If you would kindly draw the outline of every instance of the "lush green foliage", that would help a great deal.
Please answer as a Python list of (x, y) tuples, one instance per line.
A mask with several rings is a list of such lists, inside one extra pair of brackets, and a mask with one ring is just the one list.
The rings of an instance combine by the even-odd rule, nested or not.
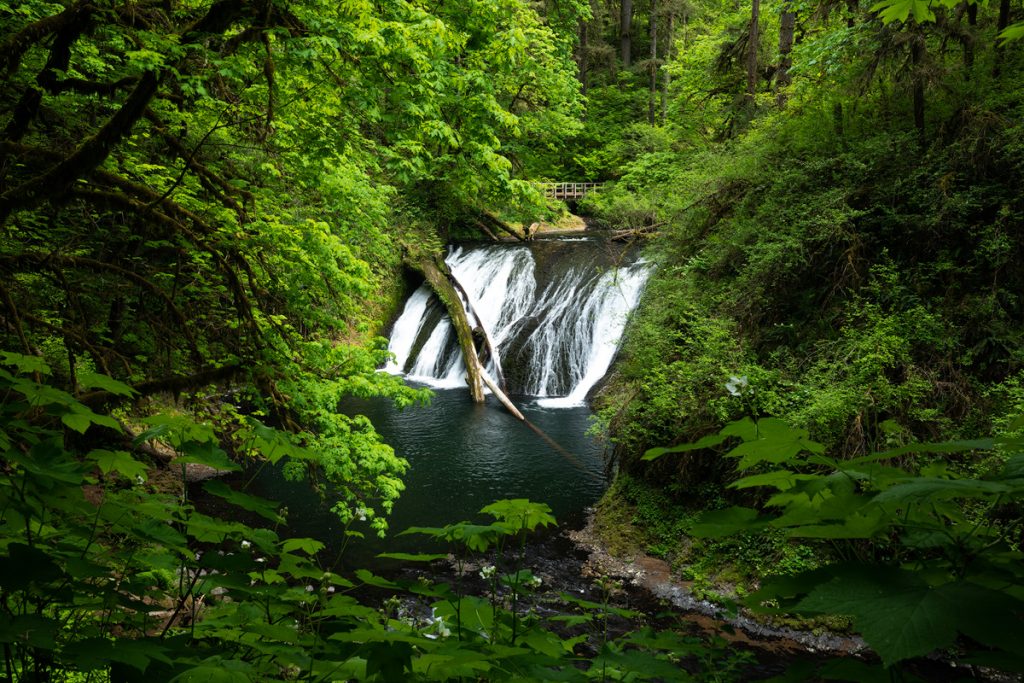
[[(1020, 331), (1021, 243), (1012, 229), (1024, 213), (1016, 187), (1022, 182), (1020, 78), (1015, 72), (990, 80), (980, 49), (971, 68), (947, 56), (945, 90), (927, 90), (929, 114), (924, 142), (905, 114), (909, 93), (897, 87), (900, 72), (880, 73), (884, 65), (863, 62), (889, 29), (866, 21), (850, 29), (832, 20), (794, 50), (794, 69), (828, 57), (822, 71), (795, 79), (785, 111), (765, 110), (739, 137), (697, 148), (666, 145), (636, 158), (613, 188), (585, 200), (593, 211), (639, 230), (658, 230), (651, 250), (661, 264), (627, 342), (618, 378), (607, 395), (603, 415), (627, 461), (654, 444), (699, 437), (721, 421), (752, 413), (780, 415), (807, 428), (830, 449), (855, 455), (902, 443), (909, 437), (942, 438), (987, 429), (1012, 412), (1022, 353)], [(741, 398), (721, 391), (732, 375), (748, 377), (752, 389)], [(827, 41), (854, 31), (839, 52)], [(710, 130), (720, 130), (727, 122), (718, 114), (710, 118)]]
[[(1015, 574), (1020, 523), (1012, 472), (1002, 469), (1007, 445), (975, 444), (944, 461), (900, 450), (920, 440), (960, 439), (1010, 429), (1022, 406), (1021, 267), (1024, 169), (1020, 43), (999, 39), (1017, 34), (1011, 5), (891, 0), (875, 3), (760, 3), (759, 37), (752, 31), (751, 12), (757, 2), (681, 4), (668, 1), (637, 3), (633, 21), (633, 54), (654, 54), (653, 35), (674, 47), (658, 65), (666, 116), (642, 125), (646, 63), (615, 75), (592, 72), (588, 118), (613, 124), (582, 141), (581, 170), (616, 181), (582, 201), (583, 208), (615, 226), (649, 238), (648, 257), (659, 264), (628, 334), (616, 375), (598, 399), (602, 424), (626, 473), (604, 503), (607, 519), (628, 525), (646, 550), (669, 558), (700, 589), (741, 579), (752, 585), (770, 567), (798, 577), (749, 604), (772, 598), (803, 615), (846, 614), (889, 663), (946, 646), (965, 633), (973, 654), (1002, 649), (1006, 668), (1018, 667), (1016, 646), (985, 630), (986, 614), (1009, 633), (1021, 626), (1016, 575), (995, 579), (983, 566)], [(640, 460), (651, 446), (692, 441), (701, 445), (684, 457)], [(720, 533), (693, 537), (702, 510), (730, 509), (720, 514)], [(741, 431), (718, 433), (720, 424), (746, 417), (770, 445)], [(743, 478), (719, 455), (727, 438), (748, 440), (736, 450)], [(912, 499), (888, 500), (913, 482), (935, 486)], [(613, 17), (602, 35), (606, 45), (617, 39)], [(910, 531), (915, 526), (934, 535), (932, 546)], [(893, 461), (870, 461), (875, 452), (893, 452)], [(778, 415), (791, 427), (759, 418)], [(773, 462), (757, 462), (769, 448)]]
[[(1018, 226), (1024, 218), (1024, 108), (1019, 25), (1009, 6), (940, 0), (778, 4), (751, 21), (754, 2), (649, 0), (632, 4), (498, 0), (432, 4), (410, 1), (0, 2), (0, 348), (6, 349), (2, 374), (2, 640), (9, 677), (107, 674), (121, 678), (629, 678), (685, 678), (677, 656), (713, 657), (705, 647), (667, 635), (607, 639), (608, 606), (579, 600), (568, 626), (594, 625), (593, 655), (531, 611), (530, 575), (507, 546), (550, 518), (541, 506), (514, 500), (484, 510), (498, 521), (418, 530), (465, 551), (500, 550), (483, 597), (449, 587), (394, 584), (364, 573), (359, 582), (424, 596), (441, 618), (424, 627), (360, 604), (345, 593), (356, 586), (317, 564), (319, 544), (199, 513), (186, 497), (148, 484), (159, 441), (189, 463), (227, 469), (266, 461), (312, 483), (354, 534), (384, 530), (406, 466), (363, 418), (336, 414), (343, 395), (389, 395), (400, 408), (428, 398), (375, 370), (387, 357), (377, 333), (401, 294), (400, 264), (435, 254), (449, 235), (473, 233), (482, 211), (525, 222), (550, 211), (528, 179), (617, 180), (583, 204), (612, 225), (658, 236), (651, 254), (660, 264), (603, 404), (602, 418), (627, 469), (670, 485), (632, 500), (660, 555), (695, 522), (694, 506), (744, 505), (705, 521), (704, 531), (744, 530), (745, 537), (704, 541), (697, 551), (739, 555), (754, 570), (779, 561), (796, 571), (830, 558), (789, 551), (784, 535), (830, 536), (841, 554), (863, 561), (855, 578), (843, 564), (784, 583), (770, 597), (801, 612), (845, 611), (890, 663), (952, 642), (958, 632), (1001, 652), (1000, 666), (1017, 667), (1018, 650), (994, 629), (1018, 618), (1018, 468), (1012, 439), (980, 444), (944, 469), (909, 446), (917, 438), (954, 438), (1012, 426), (1024, 403), (1024, 262)], [(743, 480), (708, 452), (654, 464), (637, 460), (646, 447), (702, 437), (704, 449), (737, 437)], [(206, 491), (275, 526), (284, 520), (275, 504), (211, 482)], [(879, 615), (880, 596), (891, 598), (912, 629)], [(767, 502), (783, 511), (772, 520), (754, 511)], [(677, 507), (670, 521), (651, 511)]]
[[(691, 533), (712, 538), (760, 529), (782, 530), (789, 538), (830, 540), (840, 561), (792, 576), (771, 579), (746, 602), (755, 609), (813, 614), (844, 614), (853, 617), (855, 627), (888, 665), (958, 644), (965, 652), (963, 660), (1019, 671), (1024, 670), (1024, 651), (1016, 634), (1024, 612), (1021, 536), (1024, 524), (1020, 501), (1024, 493), (1024, 440), (1019, 436), (930, 444), (913, 444), (852, 459), (829, 458), (822, 445), (809, 440), (807, 432), (771, 418), (733, 422), (714, 436), (682, 447), (651, 449), (644, 458), (654, 459), (670, 453), (706, 448), (738, 439), (742, 442), (723, 454), (734, 460), (741, 476), (730, 488), (766, 490), (768, 497), (762, 508), (732, 507), (704, 514)], [(975, 472), (964, 472), (956, 457), (961, 453), (982, 461)]]

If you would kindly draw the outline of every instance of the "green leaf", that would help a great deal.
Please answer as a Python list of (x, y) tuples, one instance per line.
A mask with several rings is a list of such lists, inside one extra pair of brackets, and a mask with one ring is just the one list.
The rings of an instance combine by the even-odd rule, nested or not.
[(49, 375), (51, 370), (42, 357), (25, 355), (13, 352), (4, 351), (0, 351), (0, 363), (10, 366), (14, 366), (19, 373), (25, 374), (38, 373), (44, 375)]
[(998, 37), (1002, 44), (1024, 38), (1024, 22), (1018, 22), (1009, 26), (1000, 33)]
[(691, 680), (690, 676), (677, 665), (648, 652), (633, 650), (618, 653), (606, 645), (600, 654), (591, 661), (592, 670), (599, 672), (607, 666), (624, 673), (632, 673), (640, 676), (644, 679), (671, 680)]
[(220, 657), (211, 657), (194, 667), (187, 670), (171, 679), (171, 683), (248, 683), (259, 678), (251, 665), (247, 662), (236, 660), (227, 660)]
[(527, 632), (518, 642), (529, 647), (534, 650), (553, 658), (560, 658), (567, 651), (561, 639), (556, 635), (547, 631), (538, 629), (534, 629)]
[(757, 423), (749, 417), (745, 417), (740, 420), (734, 421), (725, 426), (720, 432), (720, 435), (738, 437), (744, 441), (754, 440), (758, 438), (758, 428)]
[[(18, 464), (28, 473), (43, 480), (47, 479), (65, 484), (77, 485), (81, 484), (88, 469), (85, 465), (69, 457), (62, 445), (62, 439), (40, 441), (26, 454), (19, 449), (10, 450), (4, 455), (8, 460)], [(53, 485), (48, 481), (47, 487)]]
[(855, 628), (880, 656), (886, 666), (907, 658), (925, 655), (935, 650), (952, 644), (956, 636), (958, 606), (942, 593), (931, 589), (916, 573), (893, 569), (864, 567), (861, 574), (848, 574), (816, 587), (797, 607), (800, 611), (829, 614), (841, 614), (853, 617)]
[(371, 680), (375, 674), (379, 674), (382, 681), (401, 681), (407, 679), (412, 670), (412, 659), (413, 649), (411, 644), (403, 642), (376, 642), (367, 646), (368, 654), (366, 658), (366, 677)]
[(291, 552), (295, 550), (300, 550), (311, 556), (315, 555), (325, 547), (323, 543), (317, 540), (309, 538), (289, 538), (284, 541), (281, 549), (285, 552)]
[(250, 428), (250, 435), (246, 442), (246, 446), (259, 452), (270, 462), (275, 464), (286, 456), (296, 460), (317, 460), (318, 456), (310, 450), (297, 445), (292, 440), (292, 436), (285, 432), (267, 426), (255, 419), (250, 417), (246, 421)]
[(490, 633), (494, 626), (495, 613), (493, 605), (487, 599), (474, 596), (465, 596), (455, 604), (449, 601), (437, 602), (432, 605), (435, 615), (444, 619), (450, 624), (460, 623), (462, 628), (479, 633)]
[(433, 554), (413, 553), (391, 552), (377, 554), (377, 557), (412, 562), (429, 562), (446, 559), (449, 555), (445, 554)]
[(79, 385), (86, 388), (95, 388), (104, 390), (116, 395), (130, 397), (138, 392), (128, 385), (102, 374), (89, 371), (79, 372), (78, 379)]
[(85, 432), (91, 424), (96, 424), (113, 429), (118, 432), (122, 431), (120, 424), (110, 416), (97, 414), (90, 409), (74, 400), (67, 408), (68, 412), (64, 413), (61, 418), (62, 422), (70, 428), (81, 433)]
[(57, 646), (56, 638), (62, 627), (62, 623), (57, 620), (34, 614), (18, 615), (0, 622), (0, 643), (14, 643), (24, 646), (48, 650), (54, 650)]
[(726, 454), (727, 457), (740, 457), (737, 467), (741, 472), (763, 462), (778, 464), (792, 460), (802, 452), (822, 453), (824, 449), (822, 445), (810, 440), (806, 430), (792, 428), (784, 421), (772, 418), (765, 418), (757, 421), (755, 438), (744, 442)]
[(997, 440), (990, 438), (983, 439), (951, 441), (935, 443), (913, 443), (894, 449), (852, 459), (847, 461), (848, 465), (866, 464), (889, 459), (908, 454), (927, 453), (953, 453), (977, 450), (992, 450), (997, 444)]
[(51, 583), (63, 577), (63, 571), (46, 552), (34, 547), (19, 543), (10, 543), (0, 557), (0, 586), (7, 592), (14, 592), (26, 589), (32, 584), (43, 585)]
[(221, 481), (213, 479), (204, 483), (203, 488), (208, 492), (223, 499), (232, 504), (261, 516), (276, 523), (285, 523), (285, 518), (276, 510), (281, 503), (237, 491)]
[(90, 452), (87, 457), (95, 461), (103, 474), (108, 474), (113, 471), (121, 474), (132, 481), (138, 478), (146, 479), (148, 469), (146, 465), (134, 459), (127, 451), (112, 451), (97, 449)]
[(759, 528), (765, 526), (769, 520), (759, 518), (757, 510), (733, 506), (727, 509), (707, 512), (701, 516), (690, 532), (695, 536), (713, 538), (730, 535), (742, 531)]
[(72, 412), (68, 412), (61, 416), (61, 421), (68, 427), (73, 430), (84, 434), (93, 422), (86, 414)]
[(535, 502), (525, 499), (503, 499), (490, 504), (481, 509), (481, 513), (490, 515), (503, 522), (510, 524), (515, 527), (532, 531), (538, 526), (548, 526), (556, 524), (556, 520), (551, 513), (551, 509), (547, 504)]
[(365, 569), (358, 569), (355, 573), (358, 580), (365, 584), (376, 587), (396, 590), (401, 589), (401, 585), (387, 579), (380, 577)]
[(226, 452), (211, 441), (199, 442), (190, 440), (181, 444), (180, 449), (183, 455), (175, 459), (174, 463), (198, 463), (222, 471), (239, 471), (242, 467), (229, 459)]
[(730, 488), (741, 489), (764, 486), (770, 486), (782, 491), (790, 490), (799, 482), (817, 479), (819, 475), (799, 474), (786, 470), (778, 470), (742, 478), (730, 484)]
[(641, 458), (644, 460), (654, 460), (666, 454), (686, 452), (714, 447), (719, 445), (727, 439), (728, 435), (720, 433), (703, 437), (696, 442), (670, 447), (659, 447), (648, 449)]
[(916, 477), (891, 487), (874, 497), (876, 503), (895, 503), (916, 502), (926, 500), (943, 500), (961, 498), (982, 498), (994, 496), (1014, 490), (1014, 486), (1001, 482), (970, 479), (946, 479), (927, 477)]
[(119, 639), (114, 641), (98, 637), (74, 641), (63, 647), (61, 655), (66, 660), (71, 659), (77, 669), (88, 671), (109, 667), (112, 662), (127, 664), (144, 673), (152, 659), (167, 664), (173, 664), (167, 654), (168, 648), (152, 640)]
[(878, 12), (884, 24), (891, 23), (895, 21), (905, 21), (909, 15), (911, 10), (913, 0), (899, 0), (893, 3), (887, 0), (876, 4), (871, 7), (871, 11)]

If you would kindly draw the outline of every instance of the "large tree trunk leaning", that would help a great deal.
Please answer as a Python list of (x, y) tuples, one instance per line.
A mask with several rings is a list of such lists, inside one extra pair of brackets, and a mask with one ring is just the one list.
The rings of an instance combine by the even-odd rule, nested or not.
[(467, 381), (472, 399), (478, 403), (483, 403), (485, 399), (481, 369), (477, 356), (471, 327), (457, 291), (449, 278), (450, 274), (446, 265), (440, 256), (434, 258), (424, 257), (410, 264), (422, 273), (431, 288), (445, 306), (455, 330), (467, 369)]
[[(473, 306), (467, 291), (454, 275), (450, 271), (448, 276), (452, 284), (460, 294), (461, 300), (464, 304), (468, 319), (471, 324), (476, 323), (473, 327), (474, 335), (479, 329), (487, 356), (493, 359), (497, 357), (493, 341), (481, 318)], [(505, 383), (499, 365), (499, 370), (497, 382), (504, 387)], [(477, 356), (479, 359), (479, 352)]]
[[(415, 268), (423, 273), (429, 285), (445, 306), (456, 332), (467, 371), (467, 381), (473, 401), (484, 404), (485, 398), (483, 388), (485, 384), (504, 406), (519, 420), (526, 421), (525, 417), (515, 406), (494, 380), (489, 375), (479, 360), (468, 315), (458, 291), (461, 287), (454, 278), (439, 255), (433, 258), (425, 257), (411, 264)], [(479, 323), (479, 317), (474, 315)]]
[(515, 406), (507, 396), (494, 381), (482, 366), (479, 369), (482, 380), (503, 405), (519, 420), (526, 422), (526, 418)]

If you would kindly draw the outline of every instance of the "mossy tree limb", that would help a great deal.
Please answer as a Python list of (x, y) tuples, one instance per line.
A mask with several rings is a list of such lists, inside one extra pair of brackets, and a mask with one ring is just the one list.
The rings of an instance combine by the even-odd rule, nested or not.
[(451, 279), (449, 270), (440, 255), (425, 256), (410, 262), (411, 266), (423, 274), (427, 282), (446, 308), (455, 330), (467, 370), (467, 380), (473, 400), (478, 403), (484, 403), (484, 388), (480, 364), (476, 354), (472, 330), (465, 310), (461, 303), (459, 296)]

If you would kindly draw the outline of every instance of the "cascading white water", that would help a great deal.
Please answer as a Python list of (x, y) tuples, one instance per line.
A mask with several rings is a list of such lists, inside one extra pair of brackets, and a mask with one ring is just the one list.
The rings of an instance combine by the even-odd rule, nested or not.
[[(637, 304), (650, 269), (643, 261), (610, 268), (608, 256), (601, 248), (547, 244), (539, 255), (545, 262), (543, 279), (538, 272), (538, 257), (528, 246), (500, 245), (454, 248), (445, 261), (465, 291), (470, 307), (479, 319), (495, 353), (487, 360), (491, 376), (506, 376), (510, 393), (538, 397), (538, 404), (548, 407), (583, 405), (588, 392), (604, 376), (614, 357), (628, 317)], [(410, 297), (392, 332), (389, 348), (396, 358), (384, 369), (437, 388), (465, 387), (465, 370), (452, 325), (425, 284)]]

